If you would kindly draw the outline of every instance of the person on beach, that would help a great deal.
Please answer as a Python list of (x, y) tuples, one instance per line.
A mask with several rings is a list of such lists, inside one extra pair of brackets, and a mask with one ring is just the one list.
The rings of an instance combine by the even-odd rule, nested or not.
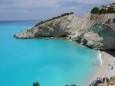
[(92, 64), (92, 66), (95, 66), (97, 64)]
[(103, 84), (105, 81), (105, 76), (103, 79)]
[(109, 80), (108, 77), (106, 77), (106, 81), (108, 84)]
[(109, 63), (108, 66), (111, 66)]
[(108, 63), (109, 69), (113, 70), (113, 66), (109, 64)]
[(111, 68), (113, 71), (113, 66)]
[(93, 64), (92, 65), (93, 67)]

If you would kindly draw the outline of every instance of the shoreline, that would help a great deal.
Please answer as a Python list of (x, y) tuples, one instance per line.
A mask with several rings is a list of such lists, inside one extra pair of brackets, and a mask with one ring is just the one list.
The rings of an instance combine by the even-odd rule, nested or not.
[[(98, 78), (97, 77), (101, 78), (106, 77), (111, 78), (109, 77), (115, 76), (115, 56), (114, 56), (110, 54), (105, 51), (100, 51), (101, 53), (101, 58), (103, 62), (102, 65), (99, 66), (99, 68), (97, 68), (96, 72), (92, 75), (88, 81), (87, 86), (88, 86), (94, 81)], [(110, 68), (112, 67), (108, 65), (112, 65), (113, 67), (113, 69)]]
[[(110, 55), (110, 54), (105, 51), (99, 51), (98, 50), (99, 54), (97, 58), (99, 60), (100, 66), (98, 67), (97, 68), (95, 72), (93, 73), (89, 79), (90, 80), (87, 80), (86, 86), (88, 86), (94, 81), (98, 78), (97, 77), (101, 78), (106, 77), (111, 78), (109, 77), (115, 76), (115, 56)], [(78, 43), (80, 45), (86, 47), (85, 45), (80, 44), (73, 39), (72, 39), (68, 37), (42, 37), (38, 38), (34, 38), (37, 39), (42, 39), (46, 38), (47, 39), (59, 39), (66, 40)], [(110, 70), (108, 65), (110, 64), (114, 65), (114, 69), (112, 70)], [(87, 48), (89, 48), (88, 46)], [(91, 47), (90, 49), (92, 49)], [(93, 50), (95, 50), (94, 48)]]

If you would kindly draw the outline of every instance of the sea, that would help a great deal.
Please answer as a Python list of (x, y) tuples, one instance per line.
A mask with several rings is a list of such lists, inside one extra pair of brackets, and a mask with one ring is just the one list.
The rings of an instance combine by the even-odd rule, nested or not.
[(69, 86), (73, 85), (80, 86), (86, 86), (86, 84), (90, 77), (95, 73), (96, 69), (100, 66), (100, 62), (98, 59), (99, 54), (98, 51), (87, 48), (80, 45), (76, 42), (74, 42), (62, 39), (52, 39), (48, 38), (34, 39), (16, 39), (13, 35), (33, 26), (40, 21), (0, 21), (0, 86), (33, 86), (33, 82), (37, 82), (41, 85), (39, 86)]

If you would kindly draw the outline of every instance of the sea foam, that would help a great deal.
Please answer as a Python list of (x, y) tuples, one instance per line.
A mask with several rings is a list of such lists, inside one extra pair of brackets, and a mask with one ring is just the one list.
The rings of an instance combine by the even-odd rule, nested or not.
[(98, 51), (97, 59), (99, 60), (100, 64), (101, 66), (103, 62), (102, 58), (102, 55), (100, 51)]

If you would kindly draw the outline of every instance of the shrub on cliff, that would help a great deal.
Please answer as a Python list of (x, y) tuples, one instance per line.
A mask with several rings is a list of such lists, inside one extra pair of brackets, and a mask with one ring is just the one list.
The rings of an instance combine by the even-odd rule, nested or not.
[(35, 82), (34, 81), (33, 86), (39, 86), (41, 85), (37, 82)]
[(99, 8), (95, 7), (91, 10), (92, 15), (93, 14), (102, 14), (111, 13), (115, 13), (115, 9), (111, 7), (110, 7), (107, 9), (102, 8), (102, 9), (99, 10)]
[(99, 9), (96, 7), (94, 7), (91, 11), (92, 14), (99, 14)]
[(71, 84), (73, 85), (65, 85), (68, 86), (78, 86), (75, 84)]
[(105, 22), (108, 24), (110, 24), (111, 20), (112, 19), (109, 19)]
[(45, 21), (42, 21), (36, 24), (35, 26), (37, 26), (44, 23), (54, 19), (55, 19), (68, 15), (73, 14), (75, 13), (71, 12), (69, 13), (65, 13), (59, 16), (55, 17), (52, 18)]
[(113, 23), (115, 23), (115, 18), (113, 18)]
[(78, 36), (76, 41), (80, 43), (83, 37), (83, 34), (82, 34)]
[(99, 9), (99, 14), (103, 14), (107, 13), (107, 10), (105, 9), (101, 9), (100, 11)]
[(108, 8), (107, 13), (115, 13), (115, 12), (114, 8), (110, 8), (112, 7)]
[(85, 45), (89, 42), (85, 39), (83, 41), (84, 46)]

